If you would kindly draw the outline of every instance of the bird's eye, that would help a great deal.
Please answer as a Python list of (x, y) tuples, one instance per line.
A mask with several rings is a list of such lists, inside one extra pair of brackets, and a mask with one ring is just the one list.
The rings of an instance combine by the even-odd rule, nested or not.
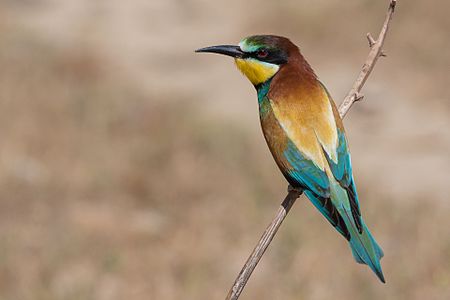
[(260, 49), (262, 50), (257, 51), (257, 57), (260, 58), (265, 58), (267, 57), (269, 53), (268, 54), (268, 50), (264, 49)]

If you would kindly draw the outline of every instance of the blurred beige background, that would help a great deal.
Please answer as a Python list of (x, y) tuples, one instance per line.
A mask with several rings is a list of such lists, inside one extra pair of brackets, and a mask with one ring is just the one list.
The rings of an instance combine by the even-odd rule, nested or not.
[[(389, 1), (335, 0), (273, 1), (139, 0), (131, 1), (109, 0), (0, 0), (0, 299), (223, 299), (231, 283), (284, 196), (287, 186), (274, 164), (260, 132), (255, 91), (226, 57), (193, 54), (195, 48), (223, 43), (236, 43), (244, 36), (259, 33), (273, 33), (288, 36), (298, 45), (339, 104), (351, 85), (368, 52), (365, 32), (378, 33)], [(444, 1), (400, 0), (386, 44), (387, 58), (380, 61), (364, 89), (365, 101), (353, 107), (345, 122), (351, 146), (355, 175), (366, 220), (386, 254), (382, 262), (388, 284), (382, 286), (368, 268), (355, 263), (345, 242), (305, 198), (297, 202), (244, 291), (243, 299), (450, 299), (450, 73), (450, 2)]]

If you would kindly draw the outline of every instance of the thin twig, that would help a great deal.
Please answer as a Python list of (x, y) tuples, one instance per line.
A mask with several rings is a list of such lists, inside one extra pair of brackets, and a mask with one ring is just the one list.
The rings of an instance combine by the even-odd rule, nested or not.
[(240, 272), (233, 286), (230, 290), (228, 294), (226, 299), (237, 299), (241, 293), (253, 271), (270, 243), (275, 235), (278, 229), (285, 218), (290, 209), (302, 192), (294, 189), (290, 189), (287, 195), (279, 208), (275, 217), (271, 223), (266, 229), (255, 248), (250, 256), (247, 260), (244, 266)]
[[(225, 300), (237, 300), (251, 275), (267, 248), (271, 242), (295, 201), (303, 192), (289, 187), (289, 191), (287, 195), (278, 210), (276, 215), (263, 234), (258, 243), (244, 265), (235, 281)], [(339, 107), (339, 114), (343, 119), (352, 105), (357, 101), (361, 100), (363, 96), (360, 92), (380, 56), (386, 56), (382, 49), (392, 16), (394, 12), (396, 4), (396, 0), (390, 0), (389, 6), (385, 20), (377, 40), (374, 40), (370, 33), (366, 34), (369, 43), (370, 51), (366, 60), (358, 76), (351, 89)]]
[(344, 99), (339, 108), (339, 112), (342, 118), (344, 117), (354, 102), (362, 100), (363, 96), (360, 92), (380, 56), (386, 56), (382, 49), (392, 16), (394, 12), (396, 4), (396, 0), (390, 0), (390, 2), (385, 21), (379, 34), (377, 40), (374, 40), (370, 33), (367, 34), (367, 38), (369, 43), (370, 51), (366, 60), (356, 80), (347, 95)]

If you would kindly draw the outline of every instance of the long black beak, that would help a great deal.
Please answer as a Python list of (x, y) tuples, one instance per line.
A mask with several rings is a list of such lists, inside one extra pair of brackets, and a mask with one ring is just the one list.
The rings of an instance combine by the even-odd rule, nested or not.
[(200, 53), (204, 52), (209, 53), (214, 53), (221, 54), (229, 56), (236, 58), (242, 58), (244, 54), (244, 53), (240, 48), (239, 46), (229, 45), (217, 45), (219, 46), (214, 46), (202, 48), (195, 51), (195, 52)]

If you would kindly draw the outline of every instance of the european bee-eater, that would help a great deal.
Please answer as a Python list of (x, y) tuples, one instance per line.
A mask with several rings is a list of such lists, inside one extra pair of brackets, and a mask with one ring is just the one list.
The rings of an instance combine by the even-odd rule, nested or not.
[(279, 168), (289, 183), (295, 188), (302, 189), (308, 198), (325, 217), (348, 241), (355, 259), (359, 263), (367, 264), (376, 274), (383, 283), (385, 282), (380, 263), (383, 253), (362, 219), (358, 197), (352, 173), (351, 159), (343, 124), (335, 104), (324, 85), (319, 81), (316, 75), (295, 44), (286, 38), (272, 35), (257, 35), (244, 38), (237, 46), (223, 45), (203, 48), (195, 51), (217, 53), (233, 57), (238, 68), (256, 88), (259, 108), (260, 121), (266, 142)]

